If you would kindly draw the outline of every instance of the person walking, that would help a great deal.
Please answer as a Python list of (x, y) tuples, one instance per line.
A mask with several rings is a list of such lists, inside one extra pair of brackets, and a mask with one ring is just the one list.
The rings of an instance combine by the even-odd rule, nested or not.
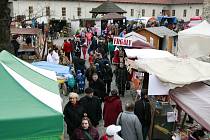
[(151, 108), (150, 103), (147, 96), (145, 91), (142, 91), (141, 99), (137, 101), (136, 101), (134, 110), (134, 114), (137, 115), (138, 118), (142, 125), (143, 140), (146, 140), (150, 126), (151, 122)]
[(87, 117), (83, 117), (82, 119), (81, 126), (75, 129), (75, 130), (72, 135), (72, 140), (98, 140), (99, 138), (99, 133), (97, 129), (93, 127), (89, 118)]
[(111, 90), (111, 85), (113, 74), (111, 66), (106, 62), (105, 66), (104, 67), (102, 72), (104, 76), (103, 75), (103, 80), (105, 84), (106, 90), (106, 95), (108, 96)]
[(125, 111), (122, 113), (120, 113), (117, 119), (117, 120), (116, 124), (121, 126), (122, 128), (121, 133), (121, 137), (125, 140), (143, 140), (142, 130), (142, 126), (138, 118), (134, 113), (134, 103), (130, 102), (127, 102), (125, 105)]
[(106, 94), (106, 90), (104, 82), (100, 79), (96, 73), (94, 73), (92, 77), (93, 81), (90, 83), (90, 87), (94, 90), (94, 95), (98, 97), (101, 101), (104, 101), (104, 98)]
[(80, 103), (84, 106), (85, 110), (85, 112), (90, 119), (93, 126), (96, 127), (97, 127), (98, 124), (102, 117), (102, 111), (100, 99), (96, 96), (93, 95), (93, 89), (91, 88), (86, 88), (85, 91), (85, 96), (80, 99)]
[(96, 66), (94, 64), (90, 64), (89, 68), (86, 70), (85, 75), (87, 79), (88, 83), (89, 81), (89, 86), (90, 84), (93, 80), (92, 77), (94, 73), (97, 73)]
[(72, 49), (72, 44), (70, 44), (65, 38), (63, 46), (63, 50), (65, 54), (65, 56), (67, 56), (69, 60), (71, 60), (70, 57), (70, 53)]
[(77, 93), (71, 92), (69, 95), (69, 101), (64, 108), (63, 115), (64, 113), (64, 119), (67, 125), (67, 132), (69, 136), (70, 139), (73, 140), (75, 140), (71, 138), (74, 130), (78, 127), (80, 126), (82, 119), (83, 116), (85, 115), (84, 108), (79, 102), (79, 97)]
[(119, 94), (119, 96), (120, 94), (123, 98), (124, 96), (126, 85), (127, 80), (128, 82), (128, 72), (126, 68), (123, 63), (120, 63), (118, 68), (116, 69), (114, 73), (115, 73), (116, 79), (116, 83), (118, 88)]
[(111, 96), (109, 96), (105, 97), (103, 112), (104, 127), (106, 127), (113, 124), (116, 124), (117, 118), (119, 114), (123, 111), (122, 108), (122, 103), (119, 96), (118, 95), (118, 91), (115, 89), (111, 91)]

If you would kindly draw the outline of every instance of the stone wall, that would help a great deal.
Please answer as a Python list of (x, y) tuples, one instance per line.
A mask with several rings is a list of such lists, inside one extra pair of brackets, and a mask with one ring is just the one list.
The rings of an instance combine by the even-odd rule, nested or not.
[(210, 0), (204, 0), (203, 6), (204, 4), (203, 9), (203, 15), (204, 19), (206, 19), (210, 24)]

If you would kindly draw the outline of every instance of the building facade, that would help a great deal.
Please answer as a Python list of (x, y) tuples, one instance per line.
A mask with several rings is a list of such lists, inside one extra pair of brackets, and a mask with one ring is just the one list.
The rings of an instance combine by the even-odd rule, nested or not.
[[(88, 12), (103, 3), (106, 0), (47, 0), (11, 0), (12, 17), (19, 15), (24, 15), (28, 18), (37, 17), (47, 16), (51, 19), (65, 19), (69, 21), (73, 19), (84, 18), (91, 18), (92, 14)], [(111, 0), (121, 8), (128, 12), (123, 15), (129, 18), (152, 17), (150, 16), (156, 17), (160, 15), (166, 15), (175, 16), (179, 19), (184, 19), (182, 20), (188, 21), (192, 17), (197, 16), (201, 16), (203, 12), (203, 0), (187, 0), (187, 2), (178, 0), (173, 0), (170, 3), (166, 0), (167, 2), (157, 0), (155, 3), (153, 0), (148, 0), (147, 2), (140, 0)]]

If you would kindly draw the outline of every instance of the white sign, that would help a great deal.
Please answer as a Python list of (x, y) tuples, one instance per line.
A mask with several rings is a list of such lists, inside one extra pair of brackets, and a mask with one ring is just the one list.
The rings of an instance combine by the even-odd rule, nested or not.
[(168, 95), (169, 89), (170, 89), (168, 85), (166, 84), (165, 84), (159, 80), (156, 76), (151, 74), (150, 76), (149, 74), (149, 80), (148, 91), (148, 95)]
[(113, 44), (117, 46), (132, 46), (132, 40), (120, 37), (114, 37), (113, 40)]

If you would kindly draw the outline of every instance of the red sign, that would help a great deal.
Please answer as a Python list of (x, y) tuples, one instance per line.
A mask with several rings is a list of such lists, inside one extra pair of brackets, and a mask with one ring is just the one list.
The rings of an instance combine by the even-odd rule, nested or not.
[(117, 46), (132, 46), (132, 40), (126, 39), (127, 38), (118, 37), (114, 37), (113, 40), (113, 44)]

